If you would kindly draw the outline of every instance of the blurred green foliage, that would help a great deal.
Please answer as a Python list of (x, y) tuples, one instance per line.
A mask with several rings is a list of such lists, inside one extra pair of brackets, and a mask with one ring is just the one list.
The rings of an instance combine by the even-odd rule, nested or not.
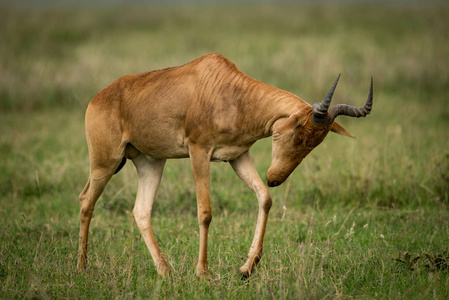
[(3, 6), (0, 12), (0, 35), (3, 43), (0, 49), (0, 108), (10, 110), (31, 110), (48, 107), (84, 107), (97, 92), (121, 75), (182, 64), (209, 52), (219, 52), (231, 59), (245, 72), (252, 77), (298, 94), (306, 99), (321, 97), (332, 79), (341, 71), (346, 81), (339, 91), (349, 95), (357, 95), (364, 90), (370, 75), (374, 76), (377, 90), (420, 101), (432, 101), (442, 97), (448, 82), (449, 42), (444, 38), (449, 29), (445, 16), (449, 10), (447, 5), (341, 5), (335, 4), (223, 5), (195, 6), (153, 6), (109, 7), (37, 8), (31, 9)]

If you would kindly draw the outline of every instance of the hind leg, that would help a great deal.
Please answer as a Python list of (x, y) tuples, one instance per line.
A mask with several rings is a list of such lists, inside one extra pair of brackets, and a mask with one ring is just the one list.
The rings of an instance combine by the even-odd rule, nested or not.
[(88, 235), (89, 227), (92, 216), (94, 209), (95, 204), (98, 199), (104, 190), (104, 189), (112, 174), (107, 176), (100, 179), (89, 178), (86, 185), (84, 189), (80, 195), (80, 221), (79, 244), (78, 259), (77, 268), (81, 270), (85, 269), (86, 265), (87, 253)]
[(140, 154), (133, 159), (133, 162), (136, 167), (138, 174), (138, 185), (137, 196), (133, 212), (134, 217), (140, 232), (149, 250), (154, 262), (159, 275), (164, 276), (169, 273), (169, 269), (163, 257), (153, 232), (151, 224), (151, 214), (153, 204), (162, 175), (166, 160), (164, 159), (155, 159), (149, 158), (142, 154)]
[(104, 151), (103, 152), (95, 151), (93, 147), (89, 147), (90, 161), (90, 176), (85, 187), (79, 196), (80, 204), (80, 221), (79, 244), (78, 259), (77, 268), (80, 270), (85, 269), (87, 255), (88, 235), (89, 227), (96, 202), (103, 192), (108, 182), (121, 163), (123, 155), (119, 153), (124, 151), (119, 151), (112, 156), (108, 152)]
[(84, 269), (86, 264), (89, 225), (91, 220), (95, 204), (102, 193), (106, 185), (119, 166), (125, 154), (126, 142), (122, 138), (123, 134), (120, 127), (120, 119), (115, 106), (111, 105), (105, 105), (105, 95), (100, 93), (90, 103), (86, 111), (85, 120), (86, 138), (89, 151), (90, 165), (90, 176), (86, 185), (80, 196), (80, 225), (79, 240), (78, 269)]

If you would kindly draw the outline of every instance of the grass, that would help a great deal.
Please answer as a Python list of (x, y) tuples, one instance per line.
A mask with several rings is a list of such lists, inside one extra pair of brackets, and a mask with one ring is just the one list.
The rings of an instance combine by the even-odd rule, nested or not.
[[(36, 8), (32, 10), (18, 6), (3, 6), (0, 10), (0, 156), (0, 298), (382, 298), (443, 299), (449, 296), (448, 262), (449, 258), (449, 148), (448, 129), (449, 42), (444, 38), (449, 26), (447, 5), (308, 5), (298, 5), (151, 7)], [(88, 269), (86, 273), (76, 272), (78, 233), (78, 196), (88, 177), (88, 158), (84, 135), (83, 114), (89, 100), (105, 86), (121, 75), (182, 64), (208, 52), (220, 52), (229, 58), (248, 75), (299, 95), (310, 103), (321, 99), (339, 72), (343, 74), (334, 101), (358, 105), (366, 98), (371, 74), (375, 83), (375, 101), (373, 113), (364, 120), (343, 118), (339, 120), (357, 139), (331, 135), (303, 162), (283, 186), (271, 190), (274, 201), (268, 224), (263, 259), (250, 280), (242, 281), (237, 272), (248, 252), (255, 226), (257, 202), (226, 163), (212, 164), (212, 185), (211, 194), (214, 216), (210, 231), (209, 258), (212, 281), (201, 282), (195, 275), (198, 245), (198, 231), (194, 189), (188, 160), (172, 160), (167, 163), (155, 205), (153, 223), (156, 236), (173, 273), (170, 278), (159, 278), (131, 215), (137, 184), (135, 170), (129, 162), (111, 181), (97, 204), (91, 227)], [(251, 152), (259, 172), (263, 178), (270, 163), (271, 142), (267, 139), (256, 143)]]

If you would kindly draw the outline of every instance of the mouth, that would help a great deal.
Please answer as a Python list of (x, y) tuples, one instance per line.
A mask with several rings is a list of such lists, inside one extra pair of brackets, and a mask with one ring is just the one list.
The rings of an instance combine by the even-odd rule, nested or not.
[(267, 185), (270, 187), (275, 187), (280, 185), (282, 183), (277, 181), (276, 180), (274, 181), (268, 181), (267, 179)]

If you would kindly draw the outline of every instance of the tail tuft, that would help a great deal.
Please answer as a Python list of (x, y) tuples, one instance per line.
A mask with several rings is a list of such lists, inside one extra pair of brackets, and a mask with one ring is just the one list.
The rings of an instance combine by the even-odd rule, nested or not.
[(114, 173), (115, 174), (116, 174), (122, 169), (125, 164), (127, 159), (125, 158), (127, 157), (123, 157), (123, 158), (119, 165)]

